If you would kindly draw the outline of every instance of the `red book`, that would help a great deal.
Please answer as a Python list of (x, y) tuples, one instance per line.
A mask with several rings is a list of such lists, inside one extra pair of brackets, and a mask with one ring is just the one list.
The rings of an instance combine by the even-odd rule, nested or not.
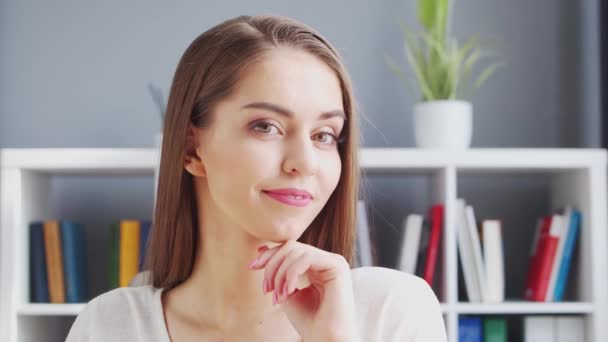
[(547, 235), (543, 244), (542, 252), (539, 256), (539, 269), (536, 281), (534, 285), (534, 293), (532, 299), (533, 301), (544, 302), (548, 288), (551, 276), (551, 274), (559, 240), (559, 232), (561, 228), (561, 221), (555, 214), (551, 220), (551, 227), (548, 235)]
[(524, 298), (528, 300), (532, 300), (534, 296), (534, 285), (537, 281), (539, 269), (540, 256), (542, 253), (542, 249), (544, 241), (549, 233), (551, 222), (551, 216), (549, 215), (541, 218), (539, 224), (536, 228), (536, 234), (533, 244), (530, 256), (529, 268), (527, 273), (525, 293)]
[(432, 206), (430, 210), (431, 224), (431, 231), (424, 272), (424, 278), (431, 287), (432, 285), (435, 271), (440, 239), (443, 223), (443, 213), (444, 209), (443, 204), (439, 203)]

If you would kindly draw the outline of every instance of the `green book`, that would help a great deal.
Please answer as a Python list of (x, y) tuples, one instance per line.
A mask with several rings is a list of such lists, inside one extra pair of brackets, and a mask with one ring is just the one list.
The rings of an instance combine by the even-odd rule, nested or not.
[(484, 327), (484, 342), (507, 342), (507, 328), (506, 319), (488, 318), (483, 319)]
[(109, 260), (110, 284), (110, 289), (114, 289), (119, 287), (119, 250), (120, 228), (120, 222), (118, 221), (110, 224), (110, 255)]

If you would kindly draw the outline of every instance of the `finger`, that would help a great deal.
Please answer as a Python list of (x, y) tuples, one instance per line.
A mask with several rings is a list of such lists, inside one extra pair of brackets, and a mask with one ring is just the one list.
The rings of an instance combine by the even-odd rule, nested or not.
[(311, 260), (307, 253), (302, 253), (291, 263), (289, 268), (286, 271), (284, 283), (284, 290), (283, 294), (282, 299), (287, 299), (291, 294), (295, 290), (298, 283), (304, 283), (300, 279), (302, 275), (304, 275), (310, 266)]
[(285, 288), (286, 282), (286, 275), (288, 271), (295, 261), (299, 259), (305, 252), (300, 249), (295, 249), (288, 253), (285, 257), (278, 268), (274, 277), (274, 286), (278, 291), (277, 295), (278, 295), (280, 299), (284, 298), (286, 294)]
[(270, 248), (264, 248), (260, 247), (259, 251), (258, 249), (258, 254), (254, 260), (249, 264), (248, 268), (253, 270), (257, 270), (262, 269), (270, 258), (279, 250), (282, 245), (281, 245)]
[(278, 284), (276, 284), (275, 280), (275, 276), (278, 269), (283, 260), (287, 254), (297, 247), (297, 242), (290, 240), (282, 245), (278, 251), (272, 255), (272, 256), (265, 264), (264, 268), (265, 274), (264, 278), (266, 279), (269, 286), (268, 291), (272, 291), (277, 288)]

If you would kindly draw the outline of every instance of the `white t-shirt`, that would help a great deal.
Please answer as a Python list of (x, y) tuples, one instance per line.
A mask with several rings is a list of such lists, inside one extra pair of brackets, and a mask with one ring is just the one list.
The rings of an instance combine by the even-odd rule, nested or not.
[[(447, 342), (444, 322), (439, 303), (433, 291), (423, 279), (397, 270), (380, 267), (362, 267), (351, 270), (351, 274), (356, 311), (357, 324), (362, 341), (395, 342)], [(72, 326), (66, 342), (120, 342), (125, 341), (170, 342), (165, 322), (161, 300), (162, 289), (158, 289), (148, 285), (118, 288), (105, 293), (91, 300), (80, 313)]]

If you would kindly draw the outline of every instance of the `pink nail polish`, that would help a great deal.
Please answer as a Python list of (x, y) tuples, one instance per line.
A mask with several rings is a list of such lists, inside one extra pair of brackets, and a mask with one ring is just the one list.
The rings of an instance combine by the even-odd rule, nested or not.
[(250, 269), (256, 266), (258, 262), (258, 258), (256, 257), (248, 266), (249, 270)]
[(263, 245), (257, 248), (258, 252), (261, 252), (269, 248), (265, 245)]

